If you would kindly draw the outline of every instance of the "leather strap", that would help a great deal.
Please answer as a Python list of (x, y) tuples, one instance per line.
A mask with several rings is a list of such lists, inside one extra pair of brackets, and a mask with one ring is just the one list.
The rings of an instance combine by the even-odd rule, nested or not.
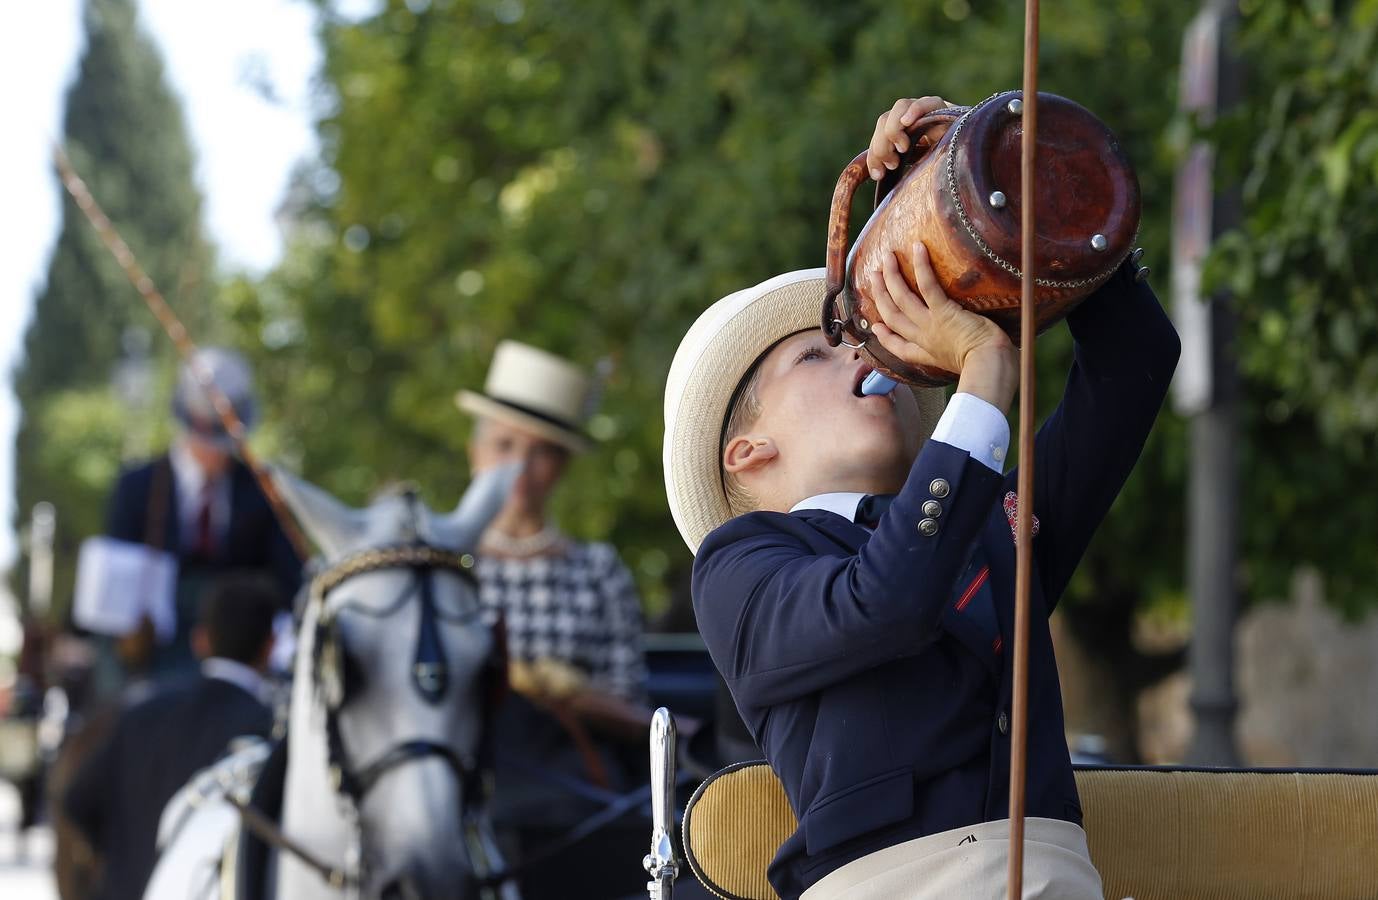
[[(866, 345), (867, 329), (858, 328), (850, 311), (844, 316), (836, 301), (845, 289), (847, 277), (846, 265), (850, 249), (849, 232), (851, 209), (856, 190), (870, 176), (865, 164), (866, 150), (851, 161), (838, 178), (831, 203), (826, 258), (826, 291), (820, 317), (822, 330), (831, 347), (839, 345), (845, 332), (860, 343), (847, 345), (859, 348)], [(967, 107), (950, 107), (934, 111), (922, 117), (906, 130), (913, 138), (910, 149), (902, 158), (900, 166), (888, 174), (877, 184), (875, 202), (878, 206), (913, 164), (929, 152), (941, 138), (931, 136), (940, 128), (945, 129), (967, 111)]]

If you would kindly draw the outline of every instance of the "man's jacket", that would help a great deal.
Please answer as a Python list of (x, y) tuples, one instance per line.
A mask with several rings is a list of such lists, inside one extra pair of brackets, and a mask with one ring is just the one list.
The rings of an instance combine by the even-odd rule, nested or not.
[(269, 504), (248, 466), (235, 460), (230, 469), (230, 512), (226, 532), (217, 542), (211, 560), (193, 559), (190, 549), (183, 547), (178, 513), (179, 507), (178, 487), (167, 454), (125, 471), (120, 475), (108, 505), (106, 532), (109, 536), (129, 542), (146, 543), (177, 555), (182, 565), (221, 571), (229, 569), (261, 569), (275, 576), (288, 598), (299, 586), (301, 563), (278, 523)]
[[(783, 783), (800, 823), (770, 866), (769, 878), (782, 897), (792, 898), (844, 863), (905, 840), (1008, 816), (1015, 562), (1012, 524), (1017, 474), (999, 475), (953, 446), (929, 440), (874, 534), (831, 511), (755, 512), (729, 521), (705, 539), (694, 562), (693, 597), (699, 627), (749, 729)], [(1067, 318), (1076, 352), (1060, 405), (1038, 432), (1035, 457), (1035, 536), (1030, 620), (1027, 815), (1081, 823), (1081, 811), (1065, 739), (1060, 690), (1047, 619), (1136, 460), (1159, 410), (1180, 350), (1179, 339), (1151, 291), (1122, 270)]]
[(123, 900), (141, 897), (156, 862), (156, 840), (160, 817), (167, 802), (196, 772), (218, 760), (232, 739), (242, 736), (268, 737), (273, 726), (271, 711), (241, 687), (223, 680), (199, 676), (189, 683), (166, 689), (123, 711), (109, 739), (84, 761), (62, 800), (64, 810), (102, 858), (103, 872), (96, 899)]

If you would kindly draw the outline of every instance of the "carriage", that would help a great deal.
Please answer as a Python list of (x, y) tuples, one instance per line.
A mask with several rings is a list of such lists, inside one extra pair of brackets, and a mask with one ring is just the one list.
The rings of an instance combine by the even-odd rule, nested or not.
[[(1378, 880), (1372, 865), (1378, 854), (1378, 769), (1227, 769), (1079, 765), (1075, 772), (1092, 859), (1103, 878), (1106, 898), (1148, 900), (1257, 900), (1261, 898), (1306, 898), (1310, 900), (1361, 900), (1378, 896)], [(796, 819), (781, 784), (765, 761), (730, 764), (699, 784), (680, 814), (674, 807), (676, 739), (673, 717), (662, 707), (653, 718), (651, 748), (656, 806), (650, 853), (644, 858), (651, 900), (669, 900), (684, 864), (713, 896), (727, 900), (773, 900), (776, 896), (766, 878), (767, 865), (795, 828)]]

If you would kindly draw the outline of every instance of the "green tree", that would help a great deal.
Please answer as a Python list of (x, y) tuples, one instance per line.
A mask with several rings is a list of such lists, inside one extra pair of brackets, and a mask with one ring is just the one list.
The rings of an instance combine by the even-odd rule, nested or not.
[(1378, 576), (1378, 520), (1370, 514), (1371, 461), (1378, 453), (1378, 312), (1369, 287), (1378, 279), (1378, 216), (1378, 83), (1373, 62), (1378, 43), (1378, 3), (1373, 0), (1310, 0), (1306, 3), (1278, 4), (1247, 0), (1241, 38), (1250, 83), (1245, 104), (1210, 132), (1220, 149), (1222, 166), (1242, 183), (1246, 214), (1240, 228), (1221, 242), (1210, 269), (1215, 283), (1231, 289), (1240, 325), (1239, 356), (1248, 387), (1246, 450), (1243, 456), (1245, 576), (1254, 596), (1280, 596), (1295, 565), (1314, 564), (1325, 576), (1328, 600), (1353, 617), (1373, 607)]
[[(38, 296), (14, 383), (23, 416), (17, 441), (16, 478), (20, 519), (39, 500), (54, 502), (58, 511), (57, 549), (59, 564), (56, 595), (60, 604), (69, 595), (76, 544), (101, 528), (106, 493), (117, 470), (127, 431), (134, 425), (122, 411), (111, 381), (129, 328), (150, 331), (153, 325), (135, 291), (75, 205), (64, 194), (61, 227), (44, 286)], [(212, 256), (200, 223), (201, 200), (192, 179), (193, 160), (179, 104), (165, 82), (162, 62), (151, 40), (138, 28), (133, 0), (87, 0), (83, 12), (86, 40), (76, 79), (66, 98), (64, 146), (73, 163), (151, 276), (194, 327), (202, 329), (211, 321)]]
[[(668, 517), (661, 480), (661, 392), (672, 352), (693, 318), (715, 298), (783, 270), (821, 264), (831, 187), (840, 169), (868, 139), (876, 115), (897, 96), (922, 90), (967, 103), (1019, 83), (1023, 11), (1012, 5), (946, 0), (912, 3), (663, 2), (528, 0), (391, 2), (376, 16), (351, 21), (324, 8), (323, 165), (301, 175), (297, 237), (283, 267), (261, 282), (235, 284), (229, 306), (246, 344), (264, 343), (260, 371), (272, 400), (266, 438), (313, 477), (356, 502), (389, 479), (414, 479), (442, 503), (463, 484), (466, 423), (449, 401), (457, 387), (480, 385), (494, 342), (509, 335), (611, 370), (594, 432), (602, 444), (580, 462), (558, 498), (560, 520), (579, 535), (612, 539), (637, 573), (653, 613), (684, 588), (690, 560)], [(1175, 61), (1188, 10), (1129, 0), (1113, 5), (1077, 0), (1045, 9), (1042, 87), (1080, 100), (1114, 127), (1138, 165), (1146, 202), (1143, 236), (1153, 267), (1165, 273), (1173, 156), (1161, 136), (1176, 104)], [(1178, 661), (1139, 652), (1132, 640), (1135, 611), (1159, 596), (1180, 597), (1178, 529), (1160, 523), (1181, 521), (1180, 424), (1167, 440), (1156, 439), (1122, 505), (1095, 546), (1066, 606), (1088, 644), (1108, 662), (1107, 675), (1128, 698)], [(1055, 333), (1040, 343), (1045, 401), (1055, 400), (1070, 343)]]

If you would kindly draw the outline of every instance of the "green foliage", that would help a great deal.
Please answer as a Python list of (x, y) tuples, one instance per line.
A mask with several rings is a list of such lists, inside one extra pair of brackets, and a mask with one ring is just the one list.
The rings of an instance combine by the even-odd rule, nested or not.
[[(865, 145), (878, 114), (898, 96), (932, 92), (965, 103), (1020, 83), (1023, 11), (1014, 5), (945, 0), (911, 3), (572, 2), (568, 0), (392, 2), (375, 17), (357, 21), (327, 17), (323, 31), (329, 99), (320, 126), (326, 169), (303, 174), (303, 227), (284, 267), (261, 283), (234, 285), (231, 307), (246, 344), (267, 343), (261, 363), (282, 448), (312, 477), (356, 501), (392, 478), (416, 479), (440, 502), (454, 496), (466, 478), (463, 448), (467, 424), (449, 401), (457, 388), (480, 386), (492, 348), (503, 336), (524, 339), (588, 364), (611, 363), (601, 412), (592, 425), (601, 447), (578, 463), (559, 496), (559, 516), (570, 531), (615, 541), (655, 607), (684, 579), (690, 561), (667, 515), (660, 470), (662, 384), (674, 348), (694, 317), (718, 296), (786, 270), (821, 264), (831, 186), (844, 164)], [(1144, 232), (1154, 266), (1164, 266), (1171, 159), (1158, 140), (1175, 102), (1174, 61), (1185, 16), (1136, 0), (1110, 4), (1076, 0), (1045, 11), (1042, 87), (1077, 98), (1112, 124), (1139, 165), (1148, 206)], [(1140, 574), (1160, 560), (1133, 552), (1128, 530), (1101, 545), (1137, 594)], [(1048, 342), (1049, 385), (1066, 363), (1067, 341)], [(1178, 470), (1158, 453), (1151, 464), (1153, 493)]]
[(1246, 559), (1256, 594), (1279, 594), (1297, 563), (1312, 563), (1325, 572), (1329, 598), (1351, 614), (1371, 605), (1378, 572), (1378, 523), (1364, 505), (1362, 486), (1371, 483), (1370, 462), (1378, 452), (1378, 311), (1368, 289), (1378, 278), (1378, 127), (1378, 71), (1373, 62), (1378, 42), (1378, 1), (1285, 3), (1247, 2), (1240, 44), (1248, 66), (1246, 103), (1213, 130), (1225, 169), (1241, 181), (1246, 214), (1243, 223), (1217, 250), (1210, 275), (1235, 294), (1241, 333), (1238, 348), (1248, 396), (1244, 482)]
[[(100, 530), (106, 494), (131, 432), (147, 425), (131, 421), (109, 387), (127, 328), (151, 331), (153, 324), (135, 291), (73, 202), (64, 196), (61, 230), (24, 344), (25, 355), (14, 382), (23, 417), (17, 442), (16, 480), (21, 521), (40, 499), (55, 503), (58, 515), (57, 601), (66, 603), (78, 541)], [(88, 0), (85, 6), (86, 47), (66, 105), (64, 145), (71, 160), (152, 277), (197, 332), (203, 335), (213, 319), (209, 302), (214, 272), (200, 222), (200, 198), (191, 180), (193, 162), (178, 103), (165, 83), (161, 61), (149, 39), (138, 30), (133, 0)], [(162, 359), (172, 354), (159, 337)]]

